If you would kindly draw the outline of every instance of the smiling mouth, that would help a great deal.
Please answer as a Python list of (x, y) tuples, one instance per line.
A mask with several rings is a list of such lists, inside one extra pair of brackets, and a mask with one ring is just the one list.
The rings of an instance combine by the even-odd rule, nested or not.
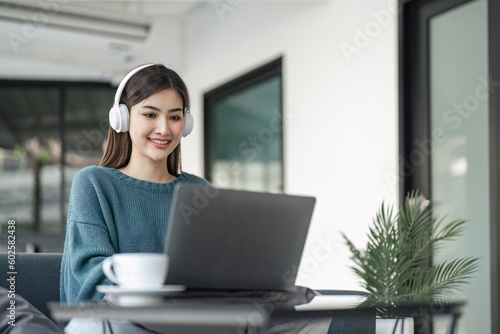
[(169, 143), (169, 141), (167, 140), (157, 140), (149, 138), (149, 140), (153, 142), (154, 143), (161, 145), (165, 145)]
[(148, 138), (149, 142), (155, 147), (160, 149), (164, 149), (168, 147), (171, 140), (161, 140)]

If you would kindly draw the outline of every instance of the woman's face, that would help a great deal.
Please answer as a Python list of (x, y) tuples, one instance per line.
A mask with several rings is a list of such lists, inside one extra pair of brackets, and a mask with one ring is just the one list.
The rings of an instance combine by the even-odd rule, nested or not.
[(165, 89), (150, 96), (132, 107), (130, 113), (130, 123), (129, 132), (132, 143), (132, 150), (131, 159), (139, 159), (145, 162), (149, 161), (158, 162), (165, 161), (170, 153), (175, 149), (180, 142), (184, 127), (182, 99), (176, 91), (172, 89)]

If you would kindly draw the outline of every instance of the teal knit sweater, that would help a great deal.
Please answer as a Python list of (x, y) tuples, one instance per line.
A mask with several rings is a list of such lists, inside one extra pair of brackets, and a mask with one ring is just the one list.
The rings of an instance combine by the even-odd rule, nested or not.
[(61, 269), (61, 278), (60, 293), (62, 302), (72, 302), (90, 299), (102, 299), (103, 295), (95, 291), (97, 285), (112, 284), (102, 273), (102, 261), (115, 253), (148, 252), (159, 253), (164, 252), (167, 229), (175, 184), (184, 183), (210, 185), (206, 180), (187, 173), (180, 174), (176, 180), (170, 183), (162, 184), (149, 182), (129, 177), (116, 169), (92, 166), (80, 170), (74, 177), (70, 196), (66, 238)]

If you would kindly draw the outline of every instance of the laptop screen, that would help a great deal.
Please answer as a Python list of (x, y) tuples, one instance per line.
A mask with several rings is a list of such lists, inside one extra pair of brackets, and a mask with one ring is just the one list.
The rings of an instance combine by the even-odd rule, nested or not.
[(211, 188), (206, 186), (180, 185), (176, 189), (168, 231), (166, 246), (166, 253), (171, 257), (166, 284), (181, 284), (191, 289), (256, 290), (290, 290), (294, 285), (316, 199), (311, 197)]

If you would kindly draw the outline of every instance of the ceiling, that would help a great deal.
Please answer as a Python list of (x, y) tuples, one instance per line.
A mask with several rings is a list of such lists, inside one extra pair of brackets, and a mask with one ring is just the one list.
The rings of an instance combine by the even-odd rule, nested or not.
[(173, 17), (177, 18), (186, 14), (198, 6), (202, 5), (205, 1), (196, 0), (172, 1), (174, 0), (158, 1), (104, 1), (89, 0), (85, 1), (71, 1), (67, 6), (76, 9), (83, 9), (118, 14), (135, 16), (145, 18), (166, 18)]
[[(112, 19), (127, 19), (135, 21), (150, 21), (155, 19), (168, 18), (181, 18), (199, 7), (206, 5), (212, 6), (219, 10), (230, 10), (235, 8), (242, 3), (299, 3), (308, 3), (321, 2), (325, 0), (136, 0), (132, 1), (112, 0), (102, 1), (94, 0), (0, 0), (0, 8), (7, 5), (12, 6), (31, 7), (38, 11), (42, 10), (49, 11), (49, 14), (72, 13), (79, 15), (86, 15)], [(2, 19), (2, 13), (0, 10), (0, 22)]]
[[(73, 68), (92, 69), (107, 69), (111, 73), (118, 73), (143, 58), (154, 30), (159, 25), (172, 24), (200, 6), (207, 5), (208, 1), (193, 0), (175, 1), (171, 0), (155, 1), (144, 1), (46, 0), (0, 0), (0, 30), (5, 38), (0, 38), (0, 56), (2, 64), (11, 64), (2, 71), (2, 77), (9, 79), (23, 77), (22, 70), (26, 67), (28, 76), (34, 72), (29, 69), (34, 69), (57, 65), (58, 71), (65, 66), (70, 67), (67, 71), (74, 72)], [(163, 43), (175, 43), (176, 35), (162, 34)]]
[(103, 14), (108, 15), (112, 18), (117, 16), (142, 18), (147, 19), (180, 17), (199, 6), (209, 1), (205, 0), (140, 0), (132, 1), (110, 0), (106, 1), (90, 0), (49, 0), (42, 2), (38, 0), (1, 0), (0, 3), (28, 6), (39, 8), (45, 8), (51, 10), (77, 13), (101, 15)]
[[(81, 80), (114, 81), (135, 64), (152, 61), (172, 62), (181, 61), (180, 54), (175, 47), (183, 40), (180, 21), (204, 6), (215, 7), (207, 11), (213, 14), (225, 6), (237, 6), (252, 3), (305, 3), (309, 4), (321, 2), (326, 0), (139, 0), (131, 1), (111, 0), (105, 1), (89, 0), (0, 0), (0, 30), (3, 36), (0, 40), (0, 79), (23, 79), (36, 78), (42, 80), (72, 80), (72, 76)], [(174, 48), (154, 48), (157, 43), (174, 46)]]

